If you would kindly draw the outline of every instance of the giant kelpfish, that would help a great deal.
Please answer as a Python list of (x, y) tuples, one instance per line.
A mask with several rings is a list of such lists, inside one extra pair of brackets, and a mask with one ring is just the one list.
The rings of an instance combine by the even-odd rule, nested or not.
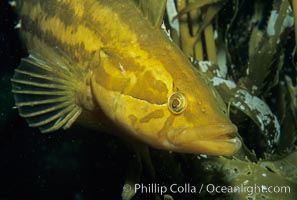
[(166, 0), (91, 0), (18, 0), (16, 4), (16, 9), (21, 21), (20, 35), (28, 51), (29, 56), (22, 59), (11, 80), (15, 103), (20, 115), (26, 119), (30, 127), (37, 127), (44, 133), (69, 128), (75, 121), (87, 127), (108, 132), (135, 139), (156, 148), (175, 152), (190, 153), (201, 153), (211, 155), (232, 155), (241, 148), (241, 140), (236, 136), (237, 128), (229, 119), (226, 107), (220, 96), (206, 79), (194, 68), (189, 60), (178, 47), (161, 28), (166, 5)]

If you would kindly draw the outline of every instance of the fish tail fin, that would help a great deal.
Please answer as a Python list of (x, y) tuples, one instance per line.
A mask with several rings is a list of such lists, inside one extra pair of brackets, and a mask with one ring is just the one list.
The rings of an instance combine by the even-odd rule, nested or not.
[(77, 102), (77, 94), (78, 81), (82, 73), (79, 70), (64, 53), (57, 48), (42, 47), (39, 51), (34, 50), (29, 52), (29, 56), (27, 58), (23, 58), (19, 66), (15, 71), (13, 78), (11, 79), (16, 108), (18, 108), (20, 116), (24, 117), (27, 121), (30, 127), (38, 127), (42, 133), (54, 131), (61, 128), (65, 129), (70, 127), (78, 117), (82, 111), (82, 109)]

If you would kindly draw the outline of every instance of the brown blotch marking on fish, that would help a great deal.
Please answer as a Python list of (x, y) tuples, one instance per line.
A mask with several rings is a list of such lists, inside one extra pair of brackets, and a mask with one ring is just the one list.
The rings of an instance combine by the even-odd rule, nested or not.
[(67, 26), (73, 25), (74, 23), (78, 24), (82, 24), (83, 22), (82, 17), (84, 14), (85, 9), (85, 5), (81, 0), (80, 2), (78, 1), (73, 0), (68, 2), (64, 1), (60, 1), (58, 7), (56, 3), (46, 4), (41, 4), (41, 8), (42, 8), (44, 13), (46, 13), (46, 18), (54, 17), (56, 14), (57, 13), (61, 13), (63, 17), (60, 17), (61, 21)]
[(88, 1), (85, 2), (77, 0), (62, 0), (64, 1), (51, 0), (51, 3), (47, 3), (47, 1), (37, 1), (31, 0), (31, 2), (30, 3), (26, 2), (20, 2), (23, 4), (22, 9), (22, 13), (26, 14), (27, 13), (29, 14), (32, 20), (40, 19), (41, 17), (45, 18), (49, 17), (53, 17), (57, 15), (58, 12), (60, 16), (60, 18), (66, 25), (70, 25), (74, 23), (79, 23), (83, 17), (85, 13), (86, 10), (88, 10), (89, 5)]
[[(175, 116), (171, 115), (166, 119), (166, 120), (161, 130), (158, 132), (158, 136), (160, 137), (164, 137), (164, 133), (165, 134), (167, 133), (170, 128), (171, 130), (172, 125), (174, 121)], [(163, 135), (160, 134), (163, 133)]]
[(115, 91), (122, 92), (123, 90), (129, 82), (129, 76), (124, 75), (122, 71), (119, 67), (120, 64), (118, 60), (114, 58), (109, 55), (103, 50), (100, 51), (95, 54), (100, 58), (99, 66), (97, 66), (94, 70), (94, 71), (96, 82), (106, 89), (113, 91)]
[[(157, 80), (150, 71), (148, 71), (141, 75), (142, 76), (137, 77), (137, 81), (129, 91), (125, 92), (127, 94), (136, 98), (143, 100), (145, 100), (151, 103), (158, 104), (164, 104), (167, 102), (167, 98), (168, 90), (165, 83), (160, 80)], [(140, 87), (140, 83), (142, 84)]]
[[(124, 69), (128, 72), (135, 72), (140, 73), (138, 72), (143, 72), (145, 67), (137, 63), (135, 59), (133, 57), (129, 57), (129, 55), (127, 55), (123, 54), (125, 55), (113, 55), (116, 56), (120, 59), (117, 60), (122, 60), (119, 62), (123, 65)], [(123, 57), (126, 59), (121, 59), (121, 57)]]
[[(85, 50), (90, 51), (98, 50), (102, 45), (102, 43), (95, 31), (90, 29), (89, 27), (82, 23), (79, 23), (79, 18), (72, 17), (67, 20), (71, 21), (65, 22), (65, 18), (69, 17), (65, 14), (55, 15), (48, 14), (57, 11), (57, 9), (50, 12), (45, 11), (40, 4), (33, 6), (31, 12), (26, 12), (27, 8), (26, 3), (24, 3), (23, 13), (30, 13), (21, 17), (27, 16), (30, 20), (34, 22), (38, 21), (39, 25), (34, 27), (30, 26), (30, 28), (34, 28), (39, 27), (40, 36), (50, 33), (53, 37), (68, 45), (84, 44)], [(67, 13), (72, 10), (69, 6), (69, 8), (65, 8), (65, 12)], [(43, 17), (40, 17), (40, 13), (43, 13)], [(63, 13), (62, 11), (57, 13)], [(70, 20), (71, 18), (73, 21)], [(26, 21), (28, 20), (23, 20)]]
[(162, 118), (164, 115), (164, 114), (163, 110), (159, 109), (160, 110), (156, 110), (150, 113), (144, 117), (140, 119), (140, 123), (146, 123), (150, 121), (152, 119)]
[(97, 74), (95, 77), (96, 78), (96, 82), (106, 89), (110, 90), (111, 91), (122, 91), (124, 87), (125, 87), (129, 80), (128, 78), (119, 78), (113, 77), (105, 71), (104, 67), (100, 66), (93, 72)]
[[(84, 60), (88, 62), (89, 62), (89, 60), (93, 58), (94, 52), (100, 48), (95, 49), (92, 51), (86, 51), (84, 42), (73, 42), (73, 44), (66, 43), (65, 41), (61, 40), (61, 38), (56, 36), (52, 34), (52, 31), (47, 30), (45, 31), (41, 30), (34, 21), (30, 20), (25, 20), (24, 28), (22, 28), (21, 33), (21, 34), (25, 36), (23, 38), (28, 42), (26, 42), (29, 49), (34, 48), (37, 46), (29, 41), (31, 40), (35, 37), (39, 38), (40, 42), (42, 40), (51, 41), (52, 46), (56, 46), (60, 48), (62, 50), (68, 52), (68, 54), (73, 60), (77, 62), (80, 60)], [(34, 33), (33, 34), (30, 30), (31, 27), (35, 27)]]
[(55, 38), (49, 33), (44, 34), (40, 36), (37, 31), (33, 35), (30, 31), (26, 31), (22, 30), (21, 34), (23, 39), (26, 43), (29, 49), (35, 48), (39, 46), (39, 44), (43, 43), (44, 39), (47, 38), (50, 40), (53, 45), (59, 47), (62, 51), (67, 52), (67, 55), (73, 60), (71, 61), (77, 62), (77, 66), (83, 69), (86, 69), (94, 65), (93, 64), (93, 63), (89, 61), (97, 61), (94, 63), (98, 63), (98, 59), (94, 59), (94, 51), (92, 52), (88, 52), (84, 50), (84, 45), (82, 44), (70, 45), (66, 45), (59, 40)]

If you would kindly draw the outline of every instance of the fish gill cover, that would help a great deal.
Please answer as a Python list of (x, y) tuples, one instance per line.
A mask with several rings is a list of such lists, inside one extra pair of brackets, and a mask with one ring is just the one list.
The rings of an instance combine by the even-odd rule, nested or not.
[[(17, 116), (15, 110), (9, 109), (13, 106), (12, 97), (8, 89), (9, 79), (12, 74), (12, 66), (16, 66), (22, 52), (12, 39), (17, 38), (13, 24), (17, 26), (17, 20), (12, 21), (13, 17), (2, 13), (11, 13), (10, 7), (4, 5), (1, 15), (8, 21), (1, 21), (1, 25), (7, 29), (1, 31), (1, 96), (1, 139), (0, 154), (2, 158), (0, 170), (1, 181), (5, 186), (0, 189), (0, 199), (17, 199), (18, 195), (25, 197), (36, 197), (40, 199), (101, 199), (104, 194), (113, 199), (120, 199), (121, 192), (123, 199), (162, 199), (167, 200), (190, 199), (294, 199), (297, 195), (297, 159), (296, 142), (297, 120), (297, 58), (296, 51), (297, 29), (294, 25), (297, 12), (297, 3), (293, 0), (272, 1), (256, 0), (251, 1), (237, 0), (197, 0), (181, 1), (167, 0), (166, 8), (162, 26), (172, 40), (178, 45), (200, 73), (205, 75), (217, 90), (227, 105), (230, 118), (237, 126), (244, 145), (242, 149), (233, 157), (222, 157), (179, 154), (152, 149), (142, 154), (148, 156), (141, 165), (140, 160), (114, 137), (100, 135), (91, 130), (89, 135), (84, 134), (85, 129), (75, 127), (63, 133), (43, 136), (26, 126)], [(144, 187), (136, 193), (130, 190), (137, 184)], [(176, 186), (182, 189), (178, 192)], [(218, 190), (212, 190), (214, 185)], [(163, 193), (162, 188), (168, 189)], [(225, 193), (221, 190), (226, 187)], [(20, 170), (18, 165), (23, 165)], [(8, 33), (13, 33), (8, 37)]]

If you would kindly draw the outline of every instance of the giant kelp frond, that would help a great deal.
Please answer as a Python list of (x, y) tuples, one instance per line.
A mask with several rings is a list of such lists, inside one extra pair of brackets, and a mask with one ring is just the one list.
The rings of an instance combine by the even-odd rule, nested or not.
[[(178, 30), (179, 34), (179, 38), (173, 37), (175, 42), (180, 45), (181, 48), (186, 55), (201, 60), (205, 57), (212, 61), (217, 61), (216, 48), (213, 38), (213, 27), (212, 23), (214, 19), (222, 7), (225, 1), (219, 0), (208, 0), (198, 1), (193, 0), (189, 1), (177, 1), (176, 8), (178, 12), (176, 16), (169, 18), (169, 21), (174, 21), (178, 20), (179, 22)], [(167, 3), (167, 14), (171, 10)], [(170, 23), (172, 31), (176, 30), (176, 27), (173, 27)], [(203, 34), (205, 38), (203, 41), (201, 39)], [(206, 45), (206, 49), (204, 51), (203, 45)], [(167, 15), (170, 16), (170, 14)]]
[(189, 12), (194, 11), (198, 9), (200, 9), (205, 6), (207, 6), (213, 4), (220, 3), (223, 1), (221, 0), (203, 0), (199, 1), (195, 1), (188, 3), (186, 7), (180, 10), (177, 16), (175, 17), (179, 17)]
[(278, 108), (277, 112), (279, 117), (281, 126), (282, 128), (282, 132), (279, 143), (278, 147), (278, 151), (281, 152), (285, 151), (285, 152), (289, 150), (294, 149), (296, 139), (297, 125), (297, 86), (293, 84), (292, 78), (286, 75), (285, 78), (285, 84), (280, 84), (278, 87), (278, 105), (277, 103)]
[(283, 65), (283, 49), (281, 49), (281, 38), (286, 36), (292, 27), (293, 25), (293, 21), (292, 12), (290, 12), (290, 6), (288, 1), (284, 1), (280, 4), (275, 3), (273, 9), (271, 10), (269, 20), (266, 27), (266, 30), (260, 30), (257, 26), (253, 27), (250, 38), (249, 45), (249, 57), (247, 65), (247, 72), (246, 76), (240, 78), (239, 83), (243, 85), (251, 92), (253, 87), (258, 89), (252, 91), (255, 95), (264, 94), (267, 92), (278, 83), (279, 72)]
[[(258, 163), (251, 162), (247, 160), (240, 160), (235, 158), (229, 159), (223, 157), (217, 158), (204, 159), (200, 161), (204, 167), (204, 173), (209, 175), (214, 174), (224, 174), (220, 177), (213, 177), (210, 181), (217, 182), (217, 179), (222, 179), (223, 182), (230, 187), (230, 192), (228, 192), (228, 198), (223, 199), (292, 199), (297, 194), (295, 188), (297, 188), (297, 178), (296, 180), (297, 165), (295, 157), (297, 152), (294, 152), (277, 161), (271, 161), (263, 160)], [(261, 188), (261, 187), (282, 188), (282, 192), (262, 192), (266, 190)], [(237, 189), (237, 192), (233, 191)]]
[(293, 0), (292, 0), (293, 12), (294, 10), (293, 14), (294, 12), (294, 17), (295, 21), (294, 19), (295, 25), (295, 27), (294, 25), (295, 29), (295, 41), (297, 44), (297, 19), (296, 21), (297, 17), (297, 2)]

